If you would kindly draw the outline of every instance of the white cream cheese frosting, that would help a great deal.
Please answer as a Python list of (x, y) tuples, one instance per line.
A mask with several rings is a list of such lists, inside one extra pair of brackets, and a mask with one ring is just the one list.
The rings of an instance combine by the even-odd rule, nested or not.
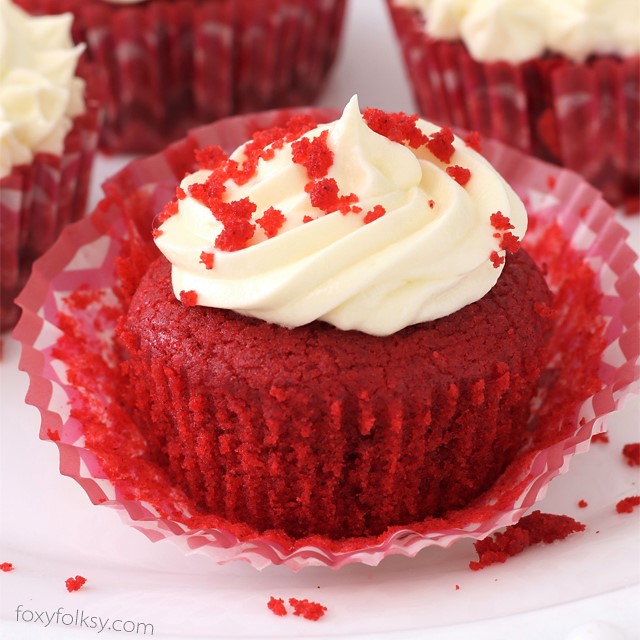
[[(191, 184), (204, 183), (211, 173), (203, 169), (185, 178), (180, 186), (186, 196), (177, 201), (177, 213), (164, 220), (156, 232), (156, 244), (172, 264), (172, 283), (177, 298), (184, 292), (196, 292), (197, 304), (227, 309), (291, 328), (321, 319), (343, 330), (352, 329), (383, 337), (408, 326), (446, 316), (483, 297), (492, 288), (501, 273), (504, 251), (492, 217), (498, 211), (511, 221), (513, 237), (522, 238), (527, 224), (525, 208), (517, 196), (485, 158), (456, 137), (448, 163), (438, 159), (425, 145), (414, 149), (377, 133), (366, 124), (354, 96), (339, 119), (306, 132), (302, 137), (312, 140), (324, 134), (334, 159), (325, 176), (336, 181), (340, 195), (356, 194), (355, 210), (326, 212), (313, 206), (304, 186), (311, 182), (306, 167), (292, 161), (292, 142), (275, 151), (273, 159), (259, 161), (255, 174), (242, 186), (227, 179), (224, 201), (236, 201), (246, 198), (257, 206), (251, 218), (258, 221), (271, 206), (281, 212), (285, 220), (275, 236), (269, 238), (259, 225), (246, 247), (235, 251), (221, 251), (214, 246), (224, 226), (204, 204), (189, 194)], [(471, 174), (464, 186), (446, 172), (461, 166)], [(415, 125), (427, 136), (437, 135), (441, 129), (420, 119)], [(368, 211), (386, 212), (380, 218), (364, 223)], [(201, 261), (203, 253), (213, 255), (214, 264), (209, 268)], [(231, 157), (241, 163), (245, 155), (241, 146)]]
[(482, 62), (505, 61), (517, 63), (541, 56), (546, 50), (563, 55), (579, 63), (592, 54), (611, 54), (630, 56), (640, 54), (640, 2), (636, 0), (393, 0), (396, 5), (420, 10), (425, 18), (427, 31), (433, 38), (448, 39), (461, 39), (474, 59)]
[(14, 166), (30, 163), (36, 153), (43, 152), (59, 155), (63, 152), (64, 140), (71, 127), (73, 118), (84, 112), (84, 82), (75, 75), (78, 60), (83, 50), (83, 45), (73, 46), (71, 35), (72, 14), (54, 16), (32, 17), (7, 0), (0, 0), (0, 178), (9, 174)]

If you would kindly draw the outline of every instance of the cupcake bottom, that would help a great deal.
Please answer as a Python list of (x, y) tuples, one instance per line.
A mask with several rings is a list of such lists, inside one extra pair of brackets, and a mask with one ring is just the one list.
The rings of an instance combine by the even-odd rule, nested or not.
[(483, 299), (442, 320), (409, 327), (384, 339), (354, 331), (340, 331), (321, 321), (291, 330), (229, 311), (200, 307), (184, 307), (172, 294), (169, 263), (162, 257), (152, 264), (136, 292), (119, 335), (124, 352), (118, 396), (145, 439), (148, 457), (167, 474), (170, 482), (190, 497), (200, 512), (250, 526), (254, 531), (280, 530), (294, 539), (316, 534), (332, 538), (378, 535), (390, 526), (416, 522), (467, 505), (494, 482), (525, 443), (531, 401), (545, 358), (545, 341), (548, 336), (550, 295), (542, 274), (524, 251), (510, 257), (498, 284)]

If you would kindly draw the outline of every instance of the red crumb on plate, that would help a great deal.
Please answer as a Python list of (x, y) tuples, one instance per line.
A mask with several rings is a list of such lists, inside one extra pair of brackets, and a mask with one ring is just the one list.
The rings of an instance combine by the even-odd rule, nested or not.
[(0, 563), (0, 570), (4, 572), (9, 572), (14, 570), (14, 567), (12, 563), (8, 562), (2, 562), (4, 563)]
[(456, 592), (458, 590), (460, 590), (460, 586), (457, 584), (456, 583), (455, 588)]
[(275, 615), (279, 616), (283, 616), (288, 615), (282, 598), (276, 598), (272, 596), (267, 604), (267, 606)]
[(68, 592), (78, 591), (87, 581), (83, 576), (77, 575), (73, 577), (66, 579), (65, 584)]
[(640, 443), (630, 443), (623, 446), (622, 453), (626, 460), (627, 464), (630, 466), (640, 466)]
[(46, 434), (49, 439), (56, 442), (60, 440), (60, 435), (58, 431), (55, 431), (51, 429), (47, 429), (47, 430)]
[(300, 600), (293, 598), (289, 598), (289, 603), (294, 609), (294, 615), (303, 617), (310, 620), (316, 621), (323, 616), (327, 609), (326, 607), (318, 603), (306, 599)]
[(578, 505), (579, 508), (585, 508), (589, 505), (588, 504), (584, 499), (580, 499), (582, 500), (579, 500)]
[(547, 185), (550, 190), (554, 189), (555, 186), (557, 181), (556, 177), (550, 174), (547, 178)]
[(475, 571), (480, 570), (494, 563), (503, 563), (510, 557), (520, 553), (530, 546), (542, 542), (549, 544), (557, 540), (561, 540), (575, 532), (582, 531), (586, 528), (584, 524), (578, 522), (566, 515), (545, 514), (535, 510), (529, 515), (524, 517), (517, 523), (507, 528), (504, 532), (499, 532), (473, 544), (480, 559), (469, 563), (469, 567)]
[(632, 513), (635, 507), (640, 506), (640, 496), (630, 496), (619, 501), (616, 505), (616, 509), (617, 513), (621, 514), (626, 513)]
[(605, 432), (601, 432), (603, 433), (598, 433), (592, 436), (591, 439), (591, 443), (609, 443), (609, 438), (607, 433)]

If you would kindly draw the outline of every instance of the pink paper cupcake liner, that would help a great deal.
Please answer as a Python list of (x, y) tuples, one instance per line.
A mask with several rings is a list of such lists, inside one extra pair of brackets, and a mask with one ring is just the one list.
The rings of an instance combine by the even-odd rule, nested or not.
[(13, 167), (11, 173), (0, 180), (0, 330), (4, 331), (14, 326), (19, 314), (19, 308), (12, 302), (27, 280), (33, 261), (50, 247), (64, 227), (85, 214), (91, 170), (96, 149), (101, 122), (102, 74), (91, 65), (81, 64), (83, 76), (87, 79), (84, 114), (74, 119), (73, 126), (65, 140), (62, 156), (38, 152), (30, 164)]
[[(136, 434), (120, 434), (107, 407), (117, 405), (108, 384), (100, 375), (101, 366), (114, 359), (112, 337), (118, 314), (113, 312), (131, 284), (118, 278), (113, 265), (119, 257), (144, 267), (153, 215), (171, 198), (182, 175), (193, 167), (192, 150), (213, 143), (230, 151), (257, 129), (284, 123), (292, 111), (278, 111), (231, 118), (192, 131), (189, 136), (155, 156), (135, 161), (104, 184), (105, 197), (90, 217), (66, 229), (54, 247), (36, 263), (32, 277), (18, 300), (24, 314), (13, 335), (23, 343), (20, 367), (31, 376), (27, 402), (39, 408), (42, 418), (40, 438), (56, 441), (60, 454), (60, 470), (80, 483), (93, 502), (118, 507), (126, 521), (155, 541), (169, 538), (188, 552), (203, 553), (217, 561), (244, 560), (259, 568), (272, 564), (284, 564), (294, 569), (320, 564), (336, 568), (355, 562), (375, 565), (391, 553), (412, 556), (429, 545), (446, 547), (463, 538), (481, 539), (499, 528), (513, 524), (544, 495), (551, 479), (567, 471), (572, 455), (588, 450), (591, 435), (606, 429), (608, 416), (619, 408), (626, 395), (638, 391), (640, 343), (638, 310), (640, 278), (634, 267), (636, 256), (626, 243), (627, 232), (615, 221), (615, 213), (598, 192), (575, 173), (542, 162), (496, 142), (483, 141), (483, 152), (527, 203), (531, 221), (525, 247), (545, 269), (550, 286), (556, 292), (558, 317), (552, 344), (554, 355), (542, 378), (530, 444), (489, 491), (468, 507), (435, 519), (391, 528), (377, 537), (330, 540), (315, 536), (296, 541), (276, 532), (255, 533), (244, 527), (198, 515), (180, 492), (166, 487), (146, 468), (138, 467), (135, 480), (104, 472), (111, 467), (94, 453), (102, 438), (103, 452), (113, 443), (130, 447), (132, 457), (142, 441)], [(62, 345), (78, 345), (77, 336), (83, 338), (82, 352), (93, 371), (88, 381), (73, 376), (61, 359)], [(329, 110), (311, 110), (317, 122), (334, 119), (337, 114)], [(97, 434), (88, 425), (98, 421), (107, 429)]]
[(71, 11), (74, 15), (74, 40), (87, 43), (90, 58), (107, 71), (110, 85), (106, 120), (100, 147), (111, 152), (153, 153), (185, 135), (191, 127), (233, 114), (286, 106), (310, 104), (318, 93), (335, 57), (341, 31), (346, 0), (161, 0), (132, 4), (118, 4), (95, 0), (15, 0), (26, 10), (39, 15)]
[(478, 131), (482, 134), (512, 145), (526, 152), (579, 173), (600, 190), (612, 205), (627, 204), (631, 211), (637, 211), (640, 188), (640, 58), (593, 57), (581, 65), (555, 55), (518, 64), (475, 62), (462, 42), (433, 39), (426, 34), (424, 21), (419, 12), (395, 5), (394, 0), (387, 0), (419, 108), (428, 119), (444, 124)]

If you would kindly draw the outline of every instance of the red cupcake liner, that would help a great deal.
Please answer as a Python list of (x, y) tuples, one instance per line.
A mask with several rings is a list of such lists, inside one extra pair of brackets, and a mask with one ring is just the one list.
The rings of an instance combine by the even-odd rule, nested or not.
[(85, 214), (92, 166), (98, 141), (102, 110), (103, 75), (91, 65), (82, 63), (80, 67), (86, 80), (85, 101), (85, 113), (74, 119), (72, 128), (65, 138), (63, 151), (60, 156), (48, 153), (37, 153), (30, 164), (13, 167), (11, 173), (0, 180), (0, 332), (15, 326), (20, 310), (14, 303), (14, 299), (26, 282), (33, 262), (51, 246), (66, 225), (77, 220)]
[[(531, 227), (524, 246), (545, 267), (549, 284), (556, 293), (558, 318), (553, 339), (554, 357), (542, 378), (538, 404), (532, 415), (538, 425), (528, 446), (490, 490), (466, 508), (408, 526), (393, 527), (377, 537), (330, 540), (318, 536), (295, 540), (274, 531), (260, 533), (196, 513), (186, 498), (143, 465), (136, 468), (136, 481), (129, 476), (110, 477), (94, 450), (100, 438), (129, 447), (132, 458), (139, 454), (139, 434), (124, 434), (103, 408), (116, 405), (108, 384), (95, 374), (83, 389), (82, 380), (68, 381), (66, 365), (60, 358), (61, 341), (81, 335), (91, 362), (107, 362), (114, 357), (112, 338), (117, 316), (110, 314), (118, 299), (114, 292), (127, 287), (114, 272), (114, 262), (119, 255), (137, 264), (148, 247), (152, 218), (172, 196), (182, 175), (193, 168), (192, 150), (211, 143), (231, 150), (257, 129), (283, 123), (292, 112), (279, 111), (232, 118), (192, 131), (188, 137), (155, 156), (134, 161), (104, 185), (106, 196), (90, 217), (66, 229), (55, 246), (35, 264), (33, 275), (18, 300), (24, 314), (13, 335), (23, 343), (20, 367), (31, 376), (27, 400), (42, 412), (40, 438), (54, 440), (59, 448), (62, 473), (79, 481), (93, 502), (119, 507), (125, 520), (154, 541), (170, 538), (187, 552), (203, 553), (217, 561), (244, 560), (259, 568), (281, 563), (295, 569), (319, 564), (337, 568), (353, 562), (375, 565), (391, 553), (412, 556), (429, 545), (446, 547), (463, 538), (481, 539), (501, 527), (513, 524), (544, 495), (550, 480), (567, 470), (572, 455), (588, 450), (591, 435), (606, 429), (608, 417), (619, 408), (625, 397), (640, 389), (638, 359), (640, 354), (639, 277), (634, 265), (637, 256), (626, 243), (627, 232), (615, 221), (615, 213), (596, 190), (574, 173), (542, 162), (496, 142), (483, 142), (483, 152), (527, 203)], [(311, 110), (317, 121), (333, 120), (338, 114), (328, 110)], [(96, 436), (88, 424), (103, 421), (107, 431)], [(70, 306), (64, 301), (73, 291), (77, 304)]]
[(110, 87), (107, 102), (107, 117), (100, 144), (102, 149), (113, 152), (153, 153), (185, 135), (190, 128), (228, 115), (279, 107), (309, 104), (315, 99), (334, 60), (341, 32), (346, 0), (161, 0), (132, 4), (113, 4), (97, 0), (16, 0), (19, 5), (34, 14), (72, 12), (75, 16), (73, 32), (76, 42), (87, 42), (89, 57), (107, 71)]
[(387, 0), (419, 108), (428, 119), (444, 124), (473, 130), (579, 173), (600, 190), (613, 206), (634, 200), (636, 208), (640, 189), (640, 60), (638, 56), (624, 59), (596, 55), (583, 63), (575, 63), (559, 56), (549, 56), (519, 64), (476, 62), (462, 42), (433, 39), (426, 33), (424, 20), (418, 11), (396, 6), (393, 0)]

